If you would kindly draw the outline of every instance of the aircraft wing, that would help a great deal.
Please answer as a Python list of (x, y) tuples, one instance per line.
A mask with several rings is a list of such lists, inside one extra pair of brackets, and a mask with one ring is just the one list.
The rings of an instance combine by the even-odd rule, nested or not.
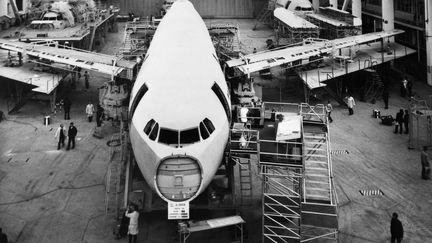
[(23, 55), (27, 55), (45, 59), (58, 63), (74, 66), (107, 74), (116, 76), (125, 68), (133, 68), (135, 64), (134, 62), (123, 60), (115, 56), (107, 55), (98, 53), (88, 52), (83, 50), (54, 47), (44, 44), (31, 43), (17, 42), (4, 39), (0, 39), (0, 48), (12, 51), (23, 53)]
[(363, 44), (390, 37), (403, 33), (405, 31), (396, 29), (389, 32), (377, 32), (326, 41), (313, 43), (300, 46), (289, 47), (258, 53), (247, 55), (242, 58), (231, 60), (227, 62), (228, 67), (236, 67), (245, 74), (255, 72), (269, 68), (279, 66), (284, 64), (290, 66), (295, 66), (301, 64), (302, 60), (307, 59), (307, 61), (310, 57), (326, 55), (340, 49)]

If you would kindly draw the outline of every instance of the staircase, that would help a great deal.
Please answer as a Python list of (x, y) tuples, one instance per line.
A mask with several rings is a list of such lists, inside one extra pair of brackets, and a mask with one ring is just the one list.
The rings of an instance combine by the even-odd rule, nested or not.
[(304, 186), (304, 198), (306, 202), (309, 200), (313, 200), (329, 202), (331, 201), (331, 191), (329, 171), (328, 150), (326, 133), (313, 133), (305, 132), (303, 135), (303, 141), (305, 153), (304, 154), (305, 171)]
[(251, 162), (249, 158), (239, 158), (238, 161), (239, 169), (240, 191), (241, 200), (240, 204), (244, 206), (246, 205), (250, 205), (252, 201), (252, 185)]

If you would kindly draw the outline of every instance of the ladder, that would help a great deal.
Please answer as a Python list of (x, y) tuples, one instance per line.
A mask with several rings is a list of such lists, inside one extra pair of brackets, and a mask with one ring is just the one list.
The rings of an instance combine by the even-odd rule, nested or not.
[(239, 158), (238, 161), (239, 167), (239, 171), (240, 189), (241, 199), (240, 203), (242, 206), (249, 205), (251, 204), (252, 200), (253, 193), (252, 192), (252, 182), (251, 163), (250, 158)]

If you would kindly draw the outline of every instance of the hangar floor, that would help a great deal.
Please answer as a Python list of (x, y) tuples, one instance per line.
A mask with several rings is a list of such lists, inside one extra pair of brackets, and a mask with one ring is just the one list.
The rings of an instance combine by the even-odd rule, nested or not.
[[(115, 128), (105, 122), (105, 139), (92, 138), (95, 124), (86, 122), (84, 109), (88, 101), (97, 103), (97, 88), (101, 86), (106, 77), (91, 72), (90, 90), (86, 90), (81, 82), (76, 90), (71, 91), (72, 105), (71, 120), (62, 120), (62, 113), (53, 118), (50, 126), (42, 125), (43, 116), (49, 112), (49, 105), (30, 100), (16, 115), (8, 115), (7, 120), (0, 122), (0, 226), (12, 242), (127, 242), (127, 239), (115, 240), (112, 234), (111, 220), (106, 218), (104, 200), (105, 194), (104, 181), (107, 165), (109, 148), (106, 144)], [(421, 180), (420, 152), (407, 149), (408, 135), (393, 134), (393, 127), (384, 126), (371, 117), (372, 109), (379, 108), (382, 114), (395, 114), (402, 107), (407, 107), (408, 100), (399, 96), (399, 84), (396, 80), (391, 87), (389, 109), (384, 111), (382, 101), (373, 104), (357, 101), (354, 116), (349, 116), (347, 110), (334, 104), (333, 119), (330, 128), (332, 150), (348, 151), (348, 154), (333, 155), (333, 166), (337, 193), (339, 198), (339, 242), (388, 242), (390, 237), (389, 229), (391, 214), (397, 212), (405, 230), (404, 242), (427, 242), (432, 236), (432, 192), (432, 182)], [(166, 220), (164, 213), (141, 214), (139, 242), (177, 242), (176, 222)], [(276, 77), (272, 80), (256, 80), (263, 85), (263, 101), (302, 102), (302, 87), (294, 81)], [(241, 30), (241, 40), (246, 43), (251, 52), (254, 47), (262, 51), (265, 47), (265, 40), (272, 37), (272, 31), (263, 27), (256, 31), (251, 30), (254, 24), (254, 20), (230, 20), (230, 22), (238, 22)], [(242, 209), (248, 231), (247, 242), (256, 243), (261, 242), (261, 223), (260, 190), (256, 190), (254, 207)], [(54, 132), (61, 122), (67, 125), (70, 121), (74, 122), (79, 130), (76, 149), (71, 151), (57, 150)], [(231, 233), (223, 229), (193, 234), (187, 242), (232, 242)], [(123, 33), (113, 34), (109, 32), (104, 50), (107, 54), (116, 52), (121, 45)], [(432, 93), (432, 87), (428, 87), (424, 81), (414, 81), (413, 89), (417, 96), (426, 97)], [(362, 196), (359, 190), (379, 190), (385, 195)], [(1, 99), (0, 110), (5, 110), (5, 100)], [(217, 213), (208, 213), (208, 218), (218, 217)], [(255, 178), (256, 188), (260, 188), (260, 180)]]

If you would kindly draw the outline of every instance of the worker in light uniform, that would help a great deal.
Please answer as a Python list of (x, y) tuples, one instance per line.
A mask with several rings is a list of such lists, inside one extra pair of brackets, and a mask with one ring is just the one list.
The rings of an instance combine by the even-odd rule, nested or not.
[(85, 109), (87, 115), (88, 121), (88, 122), (92, 122), (93, 115), (95, 110), (94, 111), (94, 107), (93, 104), (89, 102), (86, 107), (86, 111)]
[(247, 115), (249, 111), (249, 109), (243, 105), (242, 106), (240, 110), (240, 119), (242, 123), (247, 123), (248, 119), (247, 120)]
[(355, 101), (354, 98), (350, 95), (348, 95), (347, 102), (349, 113), (349, 115), (353, 115), (354, 113), (353, 109), (356, 104), (355, 105)]
[(138, 228), (138, 222), (139, 214), (136, 209), (136, 206), (134, 205), (130, 205), (128, 211), (126, 211), (125, 216), (129, 218), (130, 219), (129, 224), (128, 231), (129, 239), (129, 243), (135, 243), (137, 242)]

